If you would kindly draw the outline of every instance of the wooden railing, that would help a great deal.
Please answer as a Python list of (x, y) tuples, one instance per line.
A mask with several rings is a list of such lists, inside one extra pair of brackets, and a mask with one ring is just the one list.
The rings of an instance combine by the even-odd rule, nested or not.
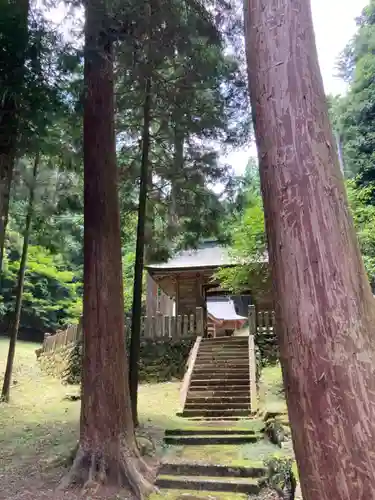
[(188, 315), (168, 316), (158, 315), (150, 317), (142, 317), (142, 338), (169, 338), (173, 339), (191, 335), (198, 336), (203, 335), (204, 323), (203, 308), (196, 308), (195, 314)]
[(198, 336), (193, 347), (190, 352), (188, 360), (186, 365), (186, 369), (180, 391), (180, 399), (181, 409), (183, 410), (185, 403), (188, 391), (190, 384), (191, 378), (195, 364), (200, 345), (203, 336)]
[(254, 335), (249, 334), (248, 342), (249, 356), (249, 380), (250, 400), (250, 404), (251, 412), (254, 413), (257, 411), (257, 404), (258, 400), (257, 393), (256, 368), (256, 359), (255, 348)]
[[(203, 336), (204, 326), (204, 315), (203, 308), (196, 308), (195, 314), (188, 315), (170, 316), (157, 315), (149, 318), (145, 316), (142, 319), (141, 337), (145, 339), (177, 339), (188, 336)], [(80, 325), (73, 325), (64, 330), (51, 335), (45, 335), (42, 352), (51, 352), (76, 342), (80, 339), (82, 332)], [(130, 322), (126, 320), (125, 331), (130, 332)]]
[(255, 306), (251, 305), (249, 308), (249, 332), (253, 335), (257, 333), (274, 333), (275, 325), (276, 324), (274, 311), (256, 311)]

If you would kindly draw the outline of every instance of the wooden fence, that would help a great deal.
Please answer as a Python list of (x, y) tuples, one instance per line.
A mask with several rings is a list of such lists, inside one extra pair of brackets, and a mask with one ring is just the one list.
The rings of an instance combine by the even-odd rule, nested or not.
[(44, 339), (43, 346), (43, 352), (52, 352), (65, 346), (76, 342), (80, 338), (81, 334), (81, 324), (71, 325), (65, 330), (58, 331), (54, 334), (46, 334)]
[[(145, 316), (142, 319), (141, 337), (145, 339), (177, 339), (188, 336), (203, 336), (204, 326), (204, 315), (203, 308), (196, 308), (196, 313), (189, 315), (169, 316), (157, 315), (149, 318)], [(46, 334), (43, 345), (43, 352), (52, 352), (77, 341), (81, 336), (82, 330), (80, 325), (72, 325), (63, 331), (59, 331), (52, 335)], [(125, 333), (130, 332), (130, 321), (125, 321)]]
[(250, 334), (254, 335), (256, 333), (274, 333), (275, 325), (276, 324), (274, 311), (256, 311), (254, 304), (249, 307), (249, 330)]

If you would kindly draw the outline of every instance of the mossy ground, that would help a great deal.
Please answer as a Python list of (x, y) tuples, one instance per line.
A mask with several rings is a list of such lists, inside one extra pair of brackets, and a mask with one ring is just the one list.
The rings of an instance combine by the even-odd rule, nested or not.
[[(68, 455), (77, 442), (79, 421), (80, 401), (72, 402), (63, 398), (68, 394), (78, 393), (78, 386), (63, 386), (60, 381), (42, 373), (36, 360), (35, 351), (38, 345), (20, 341), (17, 345), (13, 380), (10, 403), (0, 405), (0, 479), (2, 487), (2, 498), (13, 499), (23, 498), (27, 499), (52, 498), (51, 493), (64, 471), (63, 467), (58, 468), (54, 465), (57, 459)], [(207, 429), (214, 425), (204, 422), (190, 422), (175, 415), (180, 409), (179, 382), (147, 384), (141, 386), (139, 393), (139, 410), (142, 427), (149, 432), (159, 445), (159, 454), (170, 460), (238, 465), (254, 465), (262, 463), (264, 459), (276, 454), (287, 453), (265, 441), (247, 445), (162, 447), (162, 440), (165, 429)], [(281, 391), (280, 369), (276, 367), (263, 369), (260, 391), (261, 405), (267, 409), (285, 411), (285, 403)], [(182, 492), (163, 492), (160, 498), (179, 500), (207, 499), (212, 500), (242, 500), (245, 496), (214, 493), (195, 493), (189, 498), (187, 490)], [(225, 428), (244, 428), (259, 430), (262, 425), (261, 419), (226, 423)], [(8, 340), (0, 337), (0, 383), (5, 367), (8, 345)], [(24, 495), (29, 490), (30, 496)]]

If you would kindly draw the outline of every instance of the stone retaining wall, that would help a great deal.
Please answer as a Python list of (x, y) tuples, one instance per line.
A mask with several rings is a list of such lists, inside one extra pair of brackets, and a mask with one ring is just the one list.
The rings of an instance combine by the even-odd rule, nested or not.
[[(170, 381), (176, 379), (181, 380), (184, 375), (189, 354), (195, 342), (195, 336), (176, 339), (162, 338), (158, 340), (152, 339), (144, 339), (141, 343), (139, 370), (140, 382), (161, 382)], [(81, 374), (82, 352), (81, 344), (77, 343), (62, 347), (53, 352), (39, 353), (38, 360), (42, 370), (52, 376), (62, 379), (67, 383), (71, 384), (80, 382)]]

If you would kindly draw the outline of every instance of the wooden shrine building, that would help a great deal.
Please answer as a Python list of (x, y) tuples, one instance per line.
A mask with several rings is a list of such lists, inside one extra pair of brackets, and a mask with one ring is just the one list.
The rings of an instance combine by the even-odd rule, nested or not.
[[(222, 295), (232, 295), (227, 291), (222, 289), (214, 277), (217, 270), (222, 267), (227, 267), (236, 265), (227, 247), (219, 245), (217, 241), (207, 241), (194, 250), (183, 250), (166, 262), (145, 266), (148, 272), (147, 285), (147, 315), (152, 316), (158, 313), (166, 315), (187, 315), (194, 314), (198, 306), (207, 311), (206, 303), (209, 296)], [(250, 302), (264, 309), (272, 309), (271, 290), (264, 290), (260, 300), (251, 290), (246, 293), (249, 299), (244, 309), (246, 311)], [(262, 264), (267, 264), (266, 259)]]

